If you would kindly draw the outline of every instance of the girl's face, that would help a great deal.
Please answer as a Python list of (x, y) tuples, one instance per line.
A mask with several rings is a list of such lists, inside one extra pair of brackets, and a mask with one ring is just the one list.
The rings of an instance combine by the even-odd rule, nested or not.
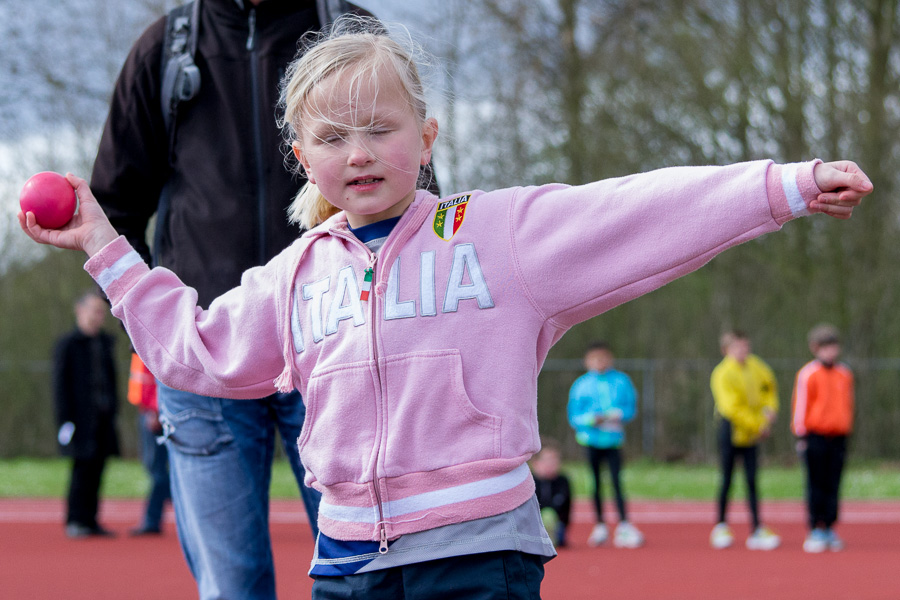
[(356, 227), (401, 215), (414, 199), (419, 168), (430, 160), (432, 146), (437, 134), (437, 122), (429, 118), (421, 125), (409, 103), (407, 95), (397, 79), (380, 72), (380, 86), (365, 78), (358, 79), (352, 89), (347, 75), (336, 75), (321, 82), (310, 92), (304, 112), (301, 139), (293, 144), (293, 150), (306, 171), (309, 179), (329, 202), (346, 213), (350, 226)]

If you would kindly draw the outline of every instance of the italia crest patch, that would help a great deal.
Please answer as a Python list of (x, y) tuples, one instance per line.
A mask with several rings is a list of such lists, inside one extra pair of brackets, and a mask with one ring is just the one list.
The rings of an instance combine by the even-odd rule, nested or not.
[(445, 241), (449, 241), (459, 229), (464, 221), (467, 205), (471, 197), (470, 195), (464, 195), (439, 203), (433, 222), (433, 229), (436, 234)]

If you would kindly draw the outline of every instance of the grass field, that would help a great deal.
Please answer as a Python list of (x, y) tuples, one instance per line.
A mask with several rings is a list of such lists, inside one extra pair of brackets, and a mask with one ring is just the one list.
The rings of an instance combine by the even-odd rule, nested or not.
[[(644, 461), (632, 461), (627, 464), (624, 472), (626, 492), (630, 498), (654, 500), (702, 500), (714, 498), (718, 483), (718, 472), (715, 466), (672, 464)], [(0, 461), (0, 497), (63, 497), (67, 490), (69, 465), (65, 459), (13, 459)], [(841, 497), (857, 500), (885, 500), (900, 499), (900, 465), (893, 463), (852, 463), (845, 472)], [(104, 475), (103, 498), (139, 498), (146, 494), (148, 483), (143, 468), (137, 461), (111, 460)], [(773, 500), (800, 500), (803, 496), (803, 470), (799, 467), (768, 466), (760, 471), (761, 498)], [(282, 460), (274, 464), (271, 491), (272, 498), (288, 499), (297, 497), (296, 485), (287, 462)], [(586, 496), (590, 487), (590, 477), (586, 465), (570, 462), (564, 469), (571, 479), (576, 496)], [(736, 474), (733, 498), (743, 497), (743, 475), (739, 468)]]

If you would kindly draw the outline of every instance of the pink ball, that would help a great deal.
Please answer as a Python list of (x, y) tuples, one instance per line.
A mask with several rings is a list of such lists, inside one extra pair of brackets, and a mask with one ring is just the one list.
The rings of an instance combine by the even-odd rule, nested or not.
[(35, 216), (37, 222), (41, 227), (49, 229), (56, 229), (64, 226), (70, 221), (76, 211), (77, 201), (74, 189), (65, 177), (57, 173), (48, 171), (38, 173), (29, 178), (23, 187), (20, 197), (20, 206), (23, 212), (32, 212)]

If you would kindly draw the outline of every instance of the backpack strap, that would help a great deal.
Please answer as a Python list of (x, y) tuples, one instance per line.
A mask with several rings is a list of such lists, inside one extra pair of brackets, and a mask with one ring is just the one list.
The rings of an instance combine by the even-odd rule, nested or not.
[[(200, 0), (194, 0), (171, 10), (166, 17), (165, 35), (162, 50), (160, 77), (161, 86), (160, 101), (168, 142), (168, 155), (171, 164), (175, 135), (175, 124), (178, 105), (195, 97), (200, 87), (200, 72), (194, 61), (198, 42)], [(151, 260), (153, 266), (157, 265), (164, 232), (167, 228), (171, 191), (171, 179), (168, 179), (161, 190), (157, 208), (157, 220), (154, 233)]]
[(167, 15), (160, 80), (161, 84), (160, 102), (166, 130), (171, 131), (177, 109), (179, 103), (194, 98), (199, 91), (200, 85), (200, 72), (194, 61), (197, 46), (199, 23), (200, 0), (195, 0), (171, 10)]

